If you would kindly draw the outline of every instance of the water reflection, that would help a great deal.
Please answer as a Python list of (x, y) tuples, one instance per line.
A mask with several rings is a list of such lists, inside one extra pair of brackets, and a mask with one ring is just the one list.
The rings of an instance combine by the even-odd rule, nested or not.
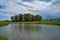
[(4, 34), (8, 36), (9, 38), (9, 40), (60, 40), (60, 28), (59, 30), (60, 26), (55, 26), (47, 25), (35, 24), (12, 24), (10, 25), (5, 27), (1, 27), (0, 30), (0, 34)]
[(24, 32), (28, 31), (26, 32), (31, 32), (36, 31), (37, 32), (41, 30), (41, 26), (39, 26), (36, 24), (32, 25), (34, 24), (27, 24), (29, 25), (25, 24), (14, 24), (10, 26), (15, 30), (17, 30), (22, 32), (26, 31)]
[[(32, 34), (36, 35), (37, 32), (40, 32), (41, 28), (40, 26), (36, 26), (36, 24), (32, 25), (32, 24), (28, 24), (28, 25), (27, 24), (13, 24), (11, 25), (11, 31), (12, 33), (10, 34), (10, 37), (11, 37), (10, 40), (11, 40), (11, 38), (13, 38), (13, 40), (33, 40), (33, 38), (32, 38)], [(14, 37), (14, 38), (13, 37)], [(34, 40), (35, 40), (35, 39)]]

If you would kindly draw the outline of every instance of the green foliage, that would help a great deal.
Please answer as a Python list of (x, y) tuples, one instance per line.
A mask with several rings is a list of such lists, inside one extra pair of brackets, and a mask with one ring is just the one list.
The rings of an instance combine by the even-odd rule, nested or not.
[(17, 18), (17, 21), (22, 21), (23, 19), (23, 15), (21, 14), (19, 14)]
[(31, 21), (32, 19), (31, 14), (24, 14), (24, 17), (25, 21)]
[(14, 21), (14, 16), (13, 17), (12, 15), (11, 20)]
[(41, 21), (42, 19), (42, 17), (41, 16), (37, 14), (38, 15), (33, 15), (29, 13), (26, 14), (22, 15), (24, 14), (19, 14), (11, 17), (11, 20), (15, 22), (27, 21)]
[(36, 20), (39, 21), (43, 20), (42, 19), (42, 17), (41, 16), (37, 14), (36, 16)]

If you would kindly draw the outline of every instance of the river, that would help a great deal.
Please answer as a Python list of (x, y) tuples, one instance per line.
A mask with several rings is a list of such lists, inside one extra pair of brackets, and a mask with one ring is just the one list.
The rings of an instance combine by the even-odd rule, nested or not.
[(51, 25), (39, 24), (10, 24), (10, 25), (2, 27), (0, 27), (0, 34), (7, 35), (9, 39), (10, 40), (60, 40), (60, 26), (55, 25)]

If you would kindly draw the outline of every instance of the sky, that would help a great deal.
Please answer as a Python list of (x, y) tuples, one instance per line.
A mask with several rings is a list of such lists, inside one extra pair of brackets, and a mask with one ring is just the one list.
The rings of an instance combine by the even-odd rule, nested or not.
[(43, 19), (58, 18), (60, 18), (60, 0), (0, 0), (0, 20), (7, 20), (5, 19), (10, 20), (11, 16), (17, 15), (21, 13), (24, 13), (22, 14), (26, 13), (30, 13), (34, 15), (38, 14), (42, 16)]

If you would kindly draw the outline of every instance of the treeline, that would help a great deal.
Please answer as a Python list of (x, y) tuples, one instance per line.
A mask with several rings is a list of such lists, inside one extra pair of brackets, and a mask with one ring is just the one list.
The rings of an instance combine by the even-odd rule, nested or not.
[(37, 14), (38, 15), (26, 14), (22, 15), (24, 14), (17, 14), (19, 15), (12, 16), (11, 19), (13, 22), (17, 22), (24, 21), (41, 21), (42, 20), (42, 16), (41, 16)]

